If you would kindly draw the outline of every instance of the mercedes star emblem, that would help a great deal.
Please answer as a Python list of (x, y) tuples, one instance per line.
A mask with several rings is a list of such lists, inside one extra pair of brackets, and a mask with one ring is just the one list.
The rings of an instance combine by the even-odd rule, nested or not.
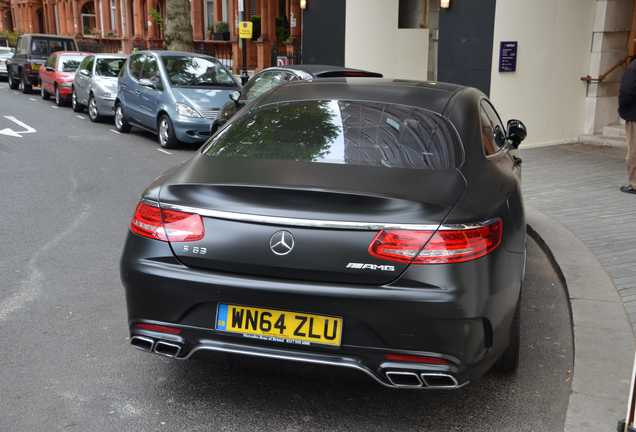
[(279, 231), (274, 233), (270, 239), (270, 248), (273, 253), (277, 255), (282, 256), (289, 254), (293, 250), (295, 242), (293, 236), (290, 232), (286, 231)]

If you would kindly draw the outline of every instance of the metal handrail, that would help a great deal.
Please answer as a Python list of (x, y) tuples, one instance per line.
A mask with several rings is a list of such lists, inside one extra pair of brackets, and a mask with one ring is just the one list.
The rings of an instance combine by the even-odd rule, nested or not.
[(579, 79), (589, 84), (594, 83), (599, 84), (603, 81), (613, 72), (620, 67), (628, 64), (635, 56), (627, 56), (608, 69), (605, 73), (601, 74), (596, 78), (594, 78), (589, 75), (584, 76)]

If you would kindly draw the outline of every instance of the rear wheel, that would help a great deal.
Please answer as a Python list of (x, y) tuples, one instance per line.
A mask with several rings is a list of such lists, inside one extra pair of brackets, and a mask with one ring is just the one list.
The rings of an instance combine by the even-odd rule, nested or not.
[(83, 106), (78, 102), (76, 93), (74, 89), (73, 90), (71, 98), (71, 102), (72, 108), (74, 112), (82, 112), (83, 108)]
[(8, 74), (8, 80), (10, 89), (16, 90), (19, 86), (19, 82), (14, 78), (12, 73), (10, 71)]
[(517, 370), (519, 362), (520, 340), (521, 327), (520, 320), (521, 300), (519, 300), (512, 323), (510, 341), (509, 345), (498, 360), (494, 366), (494, 370), (504, 373), (512, 373)]
[(94, 96), (92, 94), (89, 96), (88, 107), (88, 111), (89, 117), (92, 122), (99, 122), (101, 119)]
[(179, 143), (176, 137), (172, 123), (170, 119), (166, 114), (162, 114), (159, 119), (158, 124), (158, 140), (160, 145), (164, 148), (172, 148), (177, 147)]
[(22, 82), (22, 93), (26, 94), (31, 93), (32, 89), (32, 88), (31, 84), (27, 83), (26, 79), (23, 75), (21, 82)]
[(131, 130), (131, 126), (126, 120), (124, 116), (123, 111), (120, 104), (118, 102), (115, 108), (115, 117), (114, 122), (117, 130), (123, 133), (127, 133)]
[(59, 89), (60, 88), (56, 86), (55, 89), (55, 104), (58, 106), (63, 106), (64, 104), (64, 100), (60, 93)]
[(45, 90), (43, 85), (41, 84), (40, 88), (41, 98), (45, 100), (48, 100), (50, 96), (48, 92)]

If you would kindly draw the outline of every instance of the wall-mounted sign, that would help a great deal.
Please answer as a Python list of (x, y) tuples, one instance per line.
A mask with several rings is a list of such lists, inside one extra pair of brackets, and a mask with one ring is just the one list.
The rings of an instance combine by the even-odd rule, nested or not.
[(499, 62), (499, 72), (516, 72), (517, 65), (518, 41), (503, 41), (500, 43)]
[(251, 21), (241, 21), (239, 24), (239, 37), (242, 39), (250, 39), (252, 38), (253, 30), (253, 22)]

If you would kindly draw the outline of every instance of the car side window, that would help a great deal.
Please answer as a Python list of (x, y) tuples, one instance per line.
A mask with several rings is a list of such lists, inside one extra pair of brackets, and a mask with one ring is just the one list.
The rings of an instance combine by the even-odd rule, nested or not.
[(143, 67), (143, 72), (142, 77), (152, 82), (159, 87), (161, 86), (161, 79), (159, 71), (157, 59), (151, 55), (147, 55), (144, 62)]
[(16, 43), (16, 55), (24, 54), (23, 49), (24, 43), (24, 39), (23, 37), (19, 37)]
[(89, 77), (93, 75), (93, 68), (95, 60), (95, 57), (91, 56), (87, 57), (88, 61), (86, 67)]
[(81, 71), (85, 72), (90, 74), (90, 70), (91, 71), (88, 66), (90, 61), (93, 57), (92, 56), (88, 56), (81, 62), (79, 67), (78, 70)]
[(129, 62), (129, 72), (132, 77), (137, 80), (141, 79), (142, 75), (144, 58), (144, 55), (140, 54), (135, 54), (130, 57)]
[(251, 100), (257, 97), (271, 89), (286, 82), (285, 76), (288, 72), (277, 70), (270, 71), (267, 71), (254, 78), (253, 82), (250, 87), (246, 91), (246, 99)]
[(500, 150), (505, 147), (506, 141), (506, 130), (496, 111), (489, 101), (483, 99), (480, 103), (480, 111), (481, 131), (484, 153), (488, 156), (496, 153)]

